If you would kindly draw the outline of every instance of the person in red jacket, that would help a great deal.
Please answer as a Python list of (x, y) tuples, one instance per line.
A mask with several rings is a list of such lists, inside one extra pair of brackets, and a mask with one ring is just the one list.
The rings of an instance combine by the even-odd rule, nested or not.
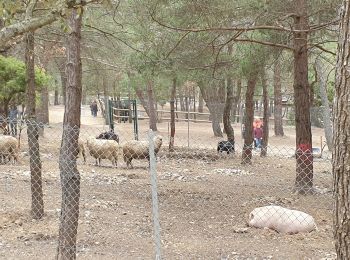
[(261, 148), (263, 133), (263, 129), (259, 126), (255, 128), (254, 129), (254, 138), (256, 146), (256, 148)]

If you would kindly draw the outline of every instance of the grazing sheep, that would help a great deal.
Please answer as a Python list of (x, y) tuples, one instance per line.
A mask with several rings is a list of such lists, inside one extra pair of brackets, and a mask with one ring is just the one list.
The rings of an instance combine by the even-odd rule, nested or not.
[(19, 152), (18, 141), (15, 137), (5, 135), (1, 135), (0, 138), (0, 153), (1, 161), (2, 163), (6, 163), (12, 159), (14, 165), (18, 160), (18, 156)]
[(217, 150), (218, 154), (219, 152), (223, 153), (221, 152), (227, 152), (227, 154), (234, 153), (235, 151), (235, 146), (234, 148), (235, 142), (233, 140), (230, 140), (226, 141), (220, 141), (217, 146)]
[[(123, 145), (123, 158), (127, 165), (127, 167), (131, 166), (132, 169), (133, 167), (132, 162), (131, 164), (132, 159), (148, 159), (149, 161), (149, 142), (147, 141), (141, 141), (131, 140), (133, 141), (129, 141)], [(161, 147), (162, 143), (162, 137), (158, 135), (158, 136), (154, 137), (154, 144), (155, 154), (156, 156)]]
[(109, 130), (111, 131), (101, 133), (101, 134), (96, 137), (96, 139), (100, 139), (113, 140), (117, 142), (119, 145), (119, 136), (112, 131), (114, 130)]
[(89, 150), (90, 155), (96, 159), (96, 165), (101, 165), (101, 159), (108, 159), (112, 162), (113, 166), (117, 166), (118, 155), (119, 149), (119, 144), (113, 140), (109, 140), (97, 139), (90, 137), (87, 141), (87, 146)]
[(249, 218), (249, 226), (260, 228), (267, 228), (275, 230), (280, 233), (295, 234), (301, 232), (310, 232), (317, 228), (314, 220), (312, 216), (306, 213), (300, 211), (287, 209), (279, 206), (272, 206), (268, 206), (256, 208), (250, 213)]

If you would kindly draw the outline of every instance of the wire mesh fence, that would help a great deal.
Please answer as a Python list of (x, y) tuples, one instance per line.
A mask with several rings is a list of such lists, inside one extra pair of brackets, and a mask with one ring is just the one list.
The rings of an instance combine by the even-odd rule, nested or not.
[[(213, 137), (210, 123), (195, 123), (177, 122), (173, 149), (169, 150), (170, 130), (167, 122), (158, 123), (158, 132), (150, 137), (147, 120), (139, 120), (139, 141), (134, 140), (134, 126), (126, 122), (116, 123), (114, 132), (109, 131), (108, 126), (84, 125), (80, 127), (64, 127), (60, 124), (43, 125), (30, 121), (17, 121), (17, 133), (9, 131), (6, 125), (0, 138), (0, 198), (0, 259), (35, 259), (54, 258), (58, 251), (69, 258), (76, 254), (78, 259), (152, 259), (161, 257), (167, 259), (248, 259), (282, 259), (333, 259), (332, 230), (332, 184), (330, 152), (322, 148), (319, 137), (322, 133), (320, 129), (314, 129), (314, 149), (308, 147), (296, 151), (292, 127), (286, 129), (287, 137), (270, 137), (266, 158), (261, 156), (261, 149), (253, 144), (244, 148), (240, 125), (234, 125), (236, 140), (231, 143), (219, 137)], [(242, 164), (242, 150), (251, 152), (251, 163)], [(297, 192), (299, 187), (303, 187), (303, 195)]]

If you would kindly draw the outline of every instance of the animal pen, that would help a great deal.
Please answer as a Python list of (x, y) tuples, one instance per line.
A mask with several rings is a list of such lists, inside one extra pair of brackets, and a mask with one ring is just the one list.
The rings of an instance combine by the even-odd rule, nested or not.
[[(313, 189), (307, 195), (300, 195), (293, 191), (296, 172), (295, 134), (293, 126), (285, 126), (286, 137), (270, 136), (266, 157), (260, 157), (260, 150), (252, 150), (252, 164), (241, 165), (242, 142), (239, 123), (233, 124), (236, 138), (234, 154), (217, 154), (217, 143), (224, 138), (213, 137), (210, 122), (195, 122), (180, 120), (176, 122), (175, 151), (169, 152), (168, 122), (164, 120), (157, 124), (159, 133), (163, 138), (161, 147), (155, 159), (151, 157), (151, 171), (147, 159), (133, 160), (133, 168), (128, 168), (123, 160), (123, 148), (119, 149), (117, 167), (112, 166), (111, 160), (103, 159), (100, 166), (95, 166), (95, 160), (89, 153), (86, 140), (110, 129), (108, 125), (81, 125), (79, 137), (86, 149), (86, 163), (81, 155), (76, 158), (80, 175), (80, 196), (79, 221), (76, 250), (78, 259), (153, 259), (157, 257), (167, 259), (332, 259), (335, 255), (332, 242), (332, 180), (330, 154), (326, 149), (319, 158), (313, 157), (313, 165), (304, 165), (313, 169)], [(27, 131), (28, 125), (24, 124), (20, 140), (19, 161), (13, 165), (5, 159), (0, 166), (0, 228), (0, 259), (46, 259), (55, 257), (59, 232), (59, 221), (61, 209), (61, 186), (59, 166), (59, 156), (63, 124), (46, 125), (39, 138), (44, 206), (44, 216), (38, 220), (31, 218), (31, 186), (30, 157), (33, 152), (29, 150)], [(292, 234), (279, 233), (272, 229), (262, 229), (248, 226), (252, 211), (256, 208), (272, 205), (301, 211), (310, 214), (318, 227), (311, 232)], [(135, 138), (133, 125), (116, 121), (113, 130), (120, 137), (120, 147)], [(138, 120), (138, 139), (147, 141), (149, 132), (147, 119)], [(318, 142), (323, 133), (321, 128), (313, 128), (314, 143)], [(288, 223), (295, 221), (303, 222), (291, 215), (286, 217)], [(270, 215), (274, 216), (275, 212), (271, 210)]]

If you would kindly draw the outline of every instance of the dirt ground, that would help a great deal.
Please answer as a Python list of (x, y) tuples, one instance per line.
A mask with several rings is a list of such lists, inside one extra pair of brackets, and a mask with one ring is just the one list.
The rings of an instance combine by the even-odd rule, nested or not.
[[(252, 165), (240, 165), (241, 138), (238, 124), (234, 126), (237, 138), (236, 153), (232, 155), (216, 155), (216, 142), (223, 139), (213, 137), (210, 124), (200, 123), (190, 124), (189, 136), (187, 123), (177, 123), (175, 143), (177, 147), (175, 154), (169, 154), (166, 149), (168, 144), (168, 122), (161, 122), (158, 129), (164, 140), (157, 162), (158, 190), (162, 253), (164, 259), (335, 259), (332, 237), (332, 222), (331, 165), (329, 160), (324, 158), (314, 160), (314, 194), (305, 196), (293, 194), (292, 189), (295, 176), (295, 159), (291, 158), (295, 141), (294, 128), (285, 127), (286, 137), (280, 138), (270, 137), (269, 157), (262, 158), (254, 151)], [(154, 243), (150, 178), (147, 160), (138, 160), (134, 162), (135, 169), (127, 169), (125, 164), (120, 158), (117, 168), (111, 167), (110, 161), (104, 160), (102, 167), (95, 166), (93, 158), (89, 157), (85, 165), (79, 158), (79, 168), (81, 175), (81, 201), (78, 237), (78, 259), (154, 259)], [(16, 165), (0, 165), (0, 259), (53, 259), (56, 252), (61, 195), (58, 162), (58, 151), (60, 142), (63, 107), (53, 107), (50, 114), (51, 127), (46, 129), (40, 140), (44, 183), (45, 217), (38, 221), (30, 219), (30, 183), (29, 160), (25, 134), (22, 138), (20, 163)], [(285, 235), (274, 231), (247, 227), (248, 214), (255, 208), (272, 204), (303, 211), (313, 215), (317, 224), (317, 230), (308, 234)], [(102, 117), (92, 118), (87, 107), (83, 107), (82, 119), (81, 138), (96, 135), (109, 127), (104, 126)], [(121, 123), (116, 125), (116, 130), (120, 137), (122, 143), (133, 138), (133, 125)], [(140, 139), (147, 139), (147, 121), (140, 121)], [(321, 129), (313, 129), (314, 144), (320, 143)]]

